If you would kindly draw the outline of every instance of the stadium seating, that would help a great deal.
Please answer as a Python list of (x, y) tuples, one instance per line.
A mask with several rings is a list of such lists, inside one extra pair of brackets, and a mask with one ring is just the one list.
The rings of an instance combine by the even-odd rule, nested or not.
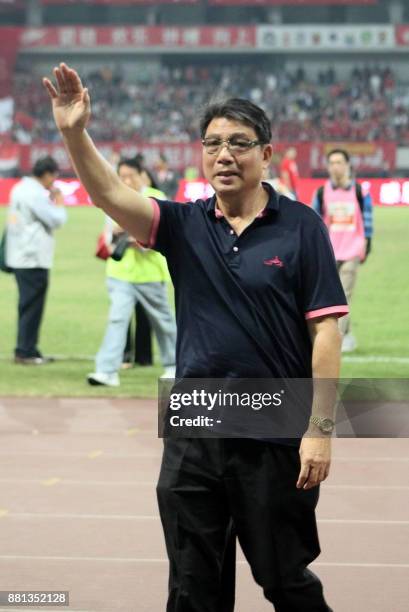
[[(354, 68), (347, 80), (338, 79), (334, 69), (329, 68), (313, 78), (301, 68), (293, 72), (269, 73), (254, 63), (246, 64), (232, 63), (227, 66), (211, 67), (196, 65), (169, 68), (164, 66), (154, 79), (145, 75), (142, 82), (130, 82), (122, 76), (120, 68), (116, 70), (102, 67), (82, 76), (90, 90), (93, 103), (92, 135), (99, 141), (142, 141), (155, 143), (188, 142), (197, 139), (197, 118), (200, 110), (210, 98), (232, 96), (247, 97), (264, 107), (271, 117), (274, 139), (284, 141), (314, 141), (319, 140), (342, 141), (394, 141), (401, 145), (409, 145), (409, 90), (396, 83), (393, 71), (389, 68)], [(14, 86), (15, 117), (11, 135), (13, 140), (22, 144), (37, 142), (56, 142), (58, 138), (41, 81), (32, 71), (20, 69), (15, 73)]]

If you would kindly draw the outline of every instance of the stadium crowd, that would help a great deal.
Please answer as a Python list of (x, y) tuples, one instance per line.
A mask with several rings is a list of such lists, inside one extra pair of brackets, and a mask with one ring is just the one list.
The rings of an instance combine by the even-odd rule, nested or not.
[[(117, 69), (102, 67), (83, 76), (91, 92), (93, 104), (92, 136), (99, 141), (189, 142), (196, 139), (198, 113), (210, 98), (232, 96), (246, 97), (264, 108), (272, 118), (273, 136), (275, 140), (294, 141), (329, 140), (336, 141), (389, 140), (402, 144), (409, 144), (409, 90), (398, 83), (391, 68), (353, 68), (347, 81), (340, 79), (331, 67), (312, 78), (301, 66), (297, 71), (267, 72), (254, 63), (244, 65), (239, 63), (212, 67), (199, 66), (169, 67), (163, 66), (154, 79), (139, 74), (140, 82), (131, 82)], [(14, 91), (15, 118), (11, 134), (12, 139), (22, 144), (29, 144), (36, 141), (54, 142), (59, 140), (47, 103), (46, 94), (38, 77), (29, 69), (19, 69), (15, 74)]]

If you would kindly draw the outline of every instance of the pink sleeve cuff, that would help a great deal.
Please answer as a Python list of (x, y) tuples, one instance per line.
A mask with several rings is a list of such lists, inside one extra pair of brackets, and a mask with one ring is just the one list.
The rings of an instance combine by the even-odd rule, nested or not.
[(335, 315), (339, 318), (346, 315), (349, 311), (349, 307), (346, 305), (340, 305), (338, 306), (333, 306), (310, 311), (305, 314), (305, 319), (307, 320), (324, 316)]
[(153, 216), (150, 234), (149, 238), (148, 243), (138, 243), (142, 246), (146, 248), (151, 248), (155, 245), (157, 237), (158, 230), (160, 218), (160, 209), (158, 204), (156, 200), (152, 198), (149, 198), (153, 208)]

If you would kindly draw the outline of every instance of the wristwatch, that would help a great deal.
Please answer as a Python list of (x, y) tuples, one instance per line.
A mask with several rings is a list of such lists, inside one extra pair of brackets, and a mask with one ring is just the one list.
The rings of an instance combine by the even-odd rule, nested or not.
[(321, 417), (315, 416), (311, 416), (309, 420), (311, 424), (312, 423), (314, 424), (324, 433), (329, 434), (333, 432), (335, 425), (334, 421), (328, 418)]

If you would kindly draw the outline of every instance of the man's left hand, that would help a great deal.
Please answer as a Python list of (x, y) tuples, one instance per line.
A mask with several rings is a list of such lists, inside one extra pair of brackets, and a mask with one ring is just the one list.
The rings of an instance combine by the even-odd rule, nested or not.
[(301, 468), (297, 484), (297, 488), (307, 490), (312, 488), (318, 485), (328, 477), (329, 473), (331, 458), (331, 438), (322, 438), (304, 437), (301, 443), (300, 450)]
[(64, 196), (62, 192), (59, 188), (53, 186), (50, 190), (50, 196), (56, 206), (63, 206), (65, 202), (64, 200)]

